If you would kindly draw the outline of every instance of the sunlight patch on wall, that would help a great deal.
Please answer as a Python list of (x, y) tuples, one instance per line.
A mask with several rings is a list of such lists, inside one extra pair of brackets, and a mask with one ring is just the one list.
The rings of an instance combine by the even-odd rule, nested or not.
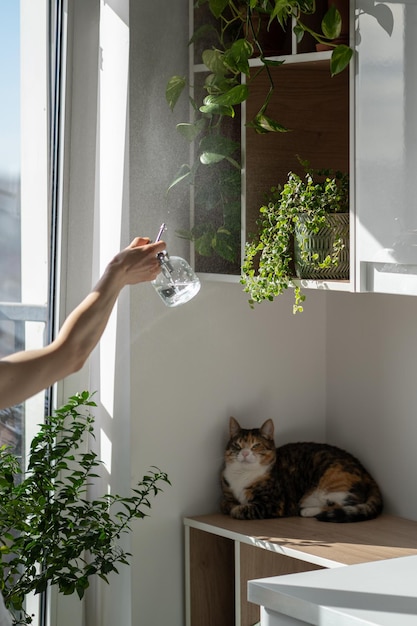
[(105, 432), (101, 427), (100, 432), (100, 454), (99, 456), (103, 464), (109, 475), (111, 475), (112, 469), (112, 443), (108, 436), (107, 436)]
[[(121, 245), (122, 210), (124, 198), (124, 179), (127, 127), (128, 62), (129, 58), (129, 28), (109, 6), (102, 0), (101, 5), (100, 38), (100, 78), (99, 101), (99, 170), (100, 222), (99, 226), (100, 240), (100, 273), (102, 273), (109, 260), (109, 256), (118, 252)], [(100, 389), (101, 401), (109, 414), (113, 417), (117, 327), (117, 305), (114, 310), (101, 342), (100, 351)]]

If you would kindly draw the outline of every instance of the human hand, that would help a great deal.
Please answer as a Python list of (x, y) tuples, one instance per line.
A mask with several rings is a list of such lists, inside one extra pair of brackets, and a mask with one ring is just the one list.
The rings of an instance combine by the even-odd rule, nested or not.
[(122, 270), (121, 275), (124, 285), (133, 284), (154, 280), (161, 270), (160, 262), (156, 255), (166, 249), (166, 244), (163, 240), (156, 243), (151, 243), (149, 238), (145, 237), (136, 237), (129, 246), (116, 255), (109, 265), (109, 269), (114, 268)]
[(120, 292), (125, 285), (154, 280), (161, 269), (157, 255), (166, 248), (165, 242), (150, 243), (150, 239), (145, 237), (136, 237), (127, 248), (118, 253), (108, 265), (94, 288), (74, 310), (67, 317), (54, 341), (49, 345), (39, 349), (22, 351), (0, 359), (0, 408), (12, 406), (30, 397), (80, 369), (101, 337)]

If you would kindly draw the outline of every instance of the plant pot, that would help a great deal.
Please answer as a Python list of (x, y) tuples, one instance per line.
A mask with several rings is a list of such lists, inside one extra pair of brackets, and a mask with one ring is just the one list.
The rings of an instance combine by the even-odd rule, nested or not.
[[(317, 233), (313, 233), (307, 228), (305, 215), (299, 215), (299, 222), (296, 226), (294, 236), (294, 256), (296, 276), (301, 279), (330, 280), (338, 280), (349, 279), (349, 213), (334, 213), (327, 216), (327, 225), (322, 227)], [(345, 246), (340, 252), (337, 265), (331, 265), (325, 268), (317, 267), (317, 263), (323, 262), (328, 255), (332, 255), (334, 251), (334, 243), (340, 238)], [(301, 253), (302, 249), (307, 255), (307, 260), (303, 259)], [(318, 254), (318, 260), (313, 262), (313, 256)]]

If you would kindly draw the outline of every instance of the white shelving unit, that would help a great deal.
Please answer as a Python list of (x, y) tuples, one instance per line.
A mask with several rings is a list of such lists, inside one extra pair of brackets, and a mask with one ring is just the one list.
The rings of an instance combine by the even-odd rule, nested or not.
[[(298, 154), (318, 167), (328, 166), (349, 171), (351, 183), (350, 236), (351, 269), (349, 281), (304, 281), (303, 287), (329, 290), (417, 295), (417, 204), (414, 179), (417, 166), (417, 72), (414, 60), (417, 54), (417, 44), (413, 35), (417, 26), (417, 4), (408, 0), (385, 4), (383, 13), (369, 13), (359, 0), (350, 0), (350, 44), (357, 50), (349, 70), (327, 82), (318, 69), (328, 67), (330, 52), (298, 52), (293, 37), (290, 54), (275, 58), (285, 61), (276, 71), (278, 81), (284, 80), (283, 87), (277, 89), (277, 99), (269, 112), (273, 118), (284, 112), (284, 121), (290, 128), (295, 118), (286, 119), (285, 98), (291, 107), (301, 100), (305, 104), (294, 114), (305, 120), (305, 128), (293, 128), (292, 137), (303, 136), (307, 142), (315, 135), (315, 149), (298, 150), (304, 146), (281, 135), (264, 135), (254, 139), (244, 126), (261, 97), (261, 87), (251, 86), (254, 93), (242, 107), (241, 132), (243, 173), (242, 206), (242, 252), (247, 235), (253, 230), (256, 212), (263, 201), (260, 195), (279, 182), (295, 166), (294, 155)], [(314, 123), (324, 118), (325, 111), (320, 109), (316, 118), (312, 118), (309, 97), (314, 102), (313, 83), (325, 109), (335, 94), (330, 87), (333, 83), (340, 84), (341, 101), (346, 102), (345, 121), (348, 137), (339, 155), (328, 145), (328, 152), (321, 150), (327, 124), (322, 124), (323, 133)], [(209, 271), (204, 273), (205, 279), (238, 282), (239, 276), (223, 276)], [(278, 159), (277, 174), (275, 178), (268, 174), (274, 149)], [(194, 65), (191, 54), (190, 71), (191, 78), (204, 71), (204, 65)], [(254, 154), (264, 155), (257, 169), (252, 169)], [(252, 59), (250, 63), (254, 70), (260, 67), (259, 59)], [(304, 79), (309, 73), (313, 82), (303, 84)], [(329, 120), (330, 126), (336, 118), (336, 113)], [(298, 98), (293, 88), (298, 85)], [(259, 170), (263, 175), (259, 181)]]
[(417, 201), (415, 191), (415, 174), (417, 166), (417, 72), (415, 62), (417, 46), (414, 34), (417, 26), (417, 6), (414, 1), (389, 2), (384, 8), (384, 19), (376, 20), (374, 16), (363, 11), (357, 16), (358, 48), (356, 79), (355, 123), (356, 151), (357, 256), (358, 290), (413, 295), (417, 295)]
[(321, 523), (314, 519), (302, 517), (261, 520), (236, 520), (220, 514), (185, 518), (186, 613), (186, 626), (251, 626), (259, 621), (260, 608), (248, 600), (247, 590), (249, 581), (268, 577), (341, 567), (407, 556), (417, 556), (417, 522), (386, 515), (364, 523), (348, 524), (335, 524)]
[[(275, 75), (276, 89), (268, 111), (269, 115), (280, 121), (284, 113), (283, 123), (293, 129), (289, 134), (275, 133), (260, 136), (245, 126), (262, 101), (268, 87), (265, 71), (252, 82), (250, 98), (241, 105), (240, 130), (242, 173), (241, 254), (243, 260), (245, 241), (254, 229), (256, 219), (265, 196), (272, 186), (284, 181), (289, 170), (298, 168), (301, 173), (297, 155), (310, 161), (313, 167), (330, 167), (347, 171), (350, 167), (354, 142), (353, 131), (352, 106), (354, 79), (353, 68), (332, 79), (330, 73), (330, 63), (331, 51), (317, 52), (299, 52), (294, 34), (292, 35), (289, 53), (269, 58), (285, 62), (280, 67), (270, 69)], [(349, 281), (302, 281), (303, 287), (326, 290), (355, 291), (354, 234), (354, 207), (352, 201), (351, 214), (351, 272)], [(197, 263), (197, 268), (203, 279), (237, 283), (241, 279), (239, 275), (226, 274), (199, 268)], [(190, 49), (190, 84), (194, 85), (196, 76), (207, 73), (207, 68), (201, 63), (194, 63), (194, 52)], [(255, 72), (263, 65), (259, 58), (252, 58), (249, 63)], [(190, 33), (194, 32), (192, 5), (190, 9), (191, 25)], [(311, 120), (311, 107), (318, 107), (316, 113)], [(344, 118), (341, 125), (338, 117), (341, 113)], [(297, 127), (297, 122), (302, 119), (301, 127)], [(317, 98), (323, 102), (317, 106)], [(337, 141), (340, 136), (341, 140), (340, 148)]]

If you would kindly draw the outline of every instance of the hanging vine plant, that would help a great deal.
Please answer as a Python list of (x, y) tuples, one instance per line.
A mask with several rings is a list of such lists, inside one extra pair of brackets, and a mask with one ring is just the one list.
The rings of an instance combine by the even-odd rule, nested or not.
[[(290, 287), (294, 289), (293, 313), (302, 312), (305, 298), (300, 283), (296, 279), (297, 271), (294, 262), (298, 260), (306, 273), (303, 277), (336, 277), (334, 269), (339, 267), (343, 253), (349, 259), (349, 222), (348, 218), (349, 204), (349, 179), (347, 174), (337, 171), (307, 169), (304, 179), (293, 172), (289, 173), (286, 183), (281, 187), (273, 188), (268, 202), (260, 208), (258, 236), (246, 244), (241, 281), (245, 291), (250, 295), (249, 304), (253, 308), (255, 304), (265, 301), (272, 301)], [(328, 249), (312, 250), (305, 245), (310, 235), (315, 235), (323, 230), (332, 230), (332, 218), (335, 214), (346, 216), (342, 223), (342, 229), (334, 236), (326, 234), (326, 238), (330, 243)]]
[[(340, 34), (342, 22), (339, 11), (332, 5), (323, 17), (319, 33), (311, 28), (307, 18), (315, 14), (317, 9), (315, 0), (196, 0), (195, 11), (198, 25), (190, 41), (199, 49), (203, 40), (209, 42), (202, 48), (200, 62), (207, 70), (203, 83), (198, 89), (194, 85), (194, 96), (190, 99), (194, 113), (192, 120), (177, 124), (178, 132), (189, 142), (194, 142), (194, 160), (180, 166), (169, 187), (170, 190), (180, 183), (187, 183), (194, 186), (201, 200), (195, 209), (200, 218), (193, 229), (177, 233), (193, 241), (197, 252), (204, 256), (215, 253), (232, 262), (240, 264), (240, 183), (241, 170), (239, 132), (230, 133), (235, 120), (239, 120), (240, 106), (249, 97), (252, 83), (260, 72), (267, 72), (269, 85), (260, 109), (246, 125), (259, 134), (288, 132), (285, 125), (268, 115), (268, 107), (276, 87), (270, 68), (282, 65), (283, 60), (266, 57), (260, 34), (260, 19), (267, 19), (269, 28), (274, 23), (284, 32), (292, 27), (299, 43), (307, 33), (316, 42), (333, 46), (329, 70), (333, 76), (344, 70), (350, 62), (353, 52), (349, 46), (335, 43)], [(188, 84), (186, 77), (175, 75), (168, 80), (165, 96), (172, 111)], [(248, 62), (254, 56), (259, 57), (261, 64), (255, 71)], [(200, 11), (203, 17), (198, 19)]]

